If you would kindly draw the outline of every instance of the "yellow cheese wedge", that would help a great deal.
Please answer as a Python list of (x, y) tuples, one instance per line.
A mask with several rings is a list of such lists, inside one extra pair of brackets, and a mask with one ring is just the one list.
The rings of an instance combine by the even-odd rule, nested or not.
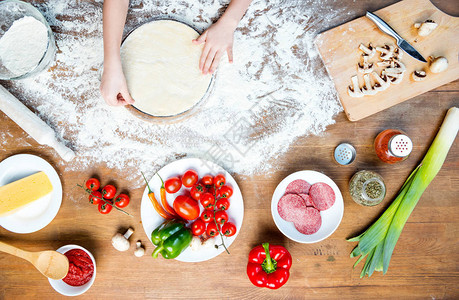
[(2, 215), (13, 211), (41, 198), (50, 193), (53, 189), (52, 185), (47, 175), (43, 172), (39, 172), (1, 187), (0, 188), (0, 215)]

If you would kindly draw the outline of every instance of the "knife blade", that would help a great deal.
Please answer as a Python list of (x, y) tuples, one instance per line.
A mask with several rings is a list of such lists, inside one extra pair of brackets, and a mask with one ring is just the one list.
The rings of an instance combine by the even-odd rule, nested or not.
[(398, 47), (399, 47), (409, 55), (418, 60), (425, 63), (427, 62), (421, 54), (412, 46), (405, 40), (383, 20), (374, 14), (370, 12), (367, 12), (366, 15), (369, 19), (375, 23), (380, 30), (396, 39), (396, 43)]

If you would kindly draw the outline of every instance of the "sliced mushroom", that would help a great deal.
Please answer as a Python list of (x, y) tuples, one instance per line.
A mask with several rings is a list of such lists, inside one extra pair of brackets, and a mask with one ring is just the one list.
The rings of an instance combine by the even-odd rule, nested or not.
[(448, 61), (445, 57), (441, 56), (439, 57), (429, 56), (430, 64), (429, 68), (432, 73), (439, 73), (445, 71), (448, 67)]
[(387, 60), (382, 61), (376, 62), (376, 65), (379, 67), (386, 68), (391, 66), (391, 61)]
[(438, 26), (438, 25), (435, 21), (431, 20), (426, 20), (425, 22), (421, 23), (416, 23), (415, 22), (414, 27), (418, 29), (418, 35), (421, 36), (427, 36), (432, 33), (432, 31), (436, 29)]
[(384, 69), (384, 70), (387, 76), (393, 76), (401, 74), (405, 71), (404, 70), (400, 68), (396, 67), (391, 67)]
[[(402, 73), (394, 74), (387, 74), (387, 76), (389, 79), (391, 84), (398, 84), (402, 81), (403, 77), (403, 71)], [(382, 71), (383, 73), (386, 71)]]
[(419, 71), (415, 70), (412, 74), (412, 79), (415, 81), (420, 81), (425, 80), (427, 75), (425, 71), (421, 70)]
[(375, 84), (374, 89), (377, 91), (383, 91), (387, 89), (390, 85), (389, 79), (387, 77), (383, 72), (381, 75), (381, 77), (378, 73), (373, 71), (371, 74), (375, 80)]
[(358, 71), (364, 74), (367, 74), (372, 72), (373, 70), (373, 63), (369, 63), (368, 61), (369, 57), (368, 55), (363, 55), (363, 63), (359, 63), (358, 66)]
[(403, 51), (399, 50), (401, 49), (397, 47), (396, 49), (395, 47), (394, 54), (394, 58), (398, 60), (400, 60), (403, 56)]
[(394, 56), (394, 53), (395, 47), (391, 45), (387, 45), (387, 44), (382, 47), (376, 47), (376, 49), (379, 53), (380, 51), (380, 57), (382, 60), (386, 60)]
[(363, 76), (365, 84), (362, 89), (362, 93), (365, 95), (375, 95), (377, 92), (373, 87), (371, 83), (370, 77), (369, 74), (366, 74)]
[(352, 76), (351, 79), (352, 83), (353, 84), (348, 87), (348, 94), (352, 97), (363, 97), (364, 95), (361, 90), (359, 85), (358, 78), (357, 76)]
[(370, 42), (368, 47), (364, 46), (366, 45), (360, 44), (359, 49), (364, 52), (364, 54), (368, 56), (368, 58), (372, 58), (375, 54), (376, 53), (376, 49), (373, 47), (371, 43)]

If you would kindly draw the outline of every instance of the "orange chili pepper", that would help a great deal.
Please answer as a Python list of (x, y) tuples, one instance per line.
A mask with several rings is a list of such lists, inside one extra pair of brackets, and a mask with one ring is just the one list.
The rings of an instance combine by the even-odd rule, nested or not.
[(173, 219), (174, 217), (168, 214), (157, 200), (154, 194), (150, 188), (148, 182), (145, 177), (143, 173), (144, 172), (141, 172), (144, 179), (147, 185), (149, 191), (148, 196), (154, 208), (160, 216), (166, 219)]
[(178, 217), (177, 213), (176, 213), (175, 209), (168, 204), (166, 196), (166, 192), (164, 184), (164, 182), (159, 174), (157, 174), (160, 179), (162, 183), (162, 185), (160, 189), (161, 202), (165, 210), (170, 214), (176, 217)]

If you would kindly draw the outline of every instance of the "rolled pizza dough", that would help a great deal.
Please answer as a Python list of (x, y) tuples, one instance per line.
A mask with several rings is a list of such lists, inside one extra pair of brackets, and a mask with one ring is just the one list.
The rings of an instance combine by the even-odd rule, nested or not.
[(176, 21), (166, 20), (161, 20), (144, 24), (132, 32), (124, 41), (121, 48), (122, 65), (129, 91), (135, 101), (134, 106), (145, 113), (155, 116), (173, 116), (187, 111), (202, 99), (210, 85), (211, 75), (202, 75), (199, 69), (199, 61), (202, 50), (202, 45), (194, 45), (191, 41), (200, 35), (189, 26)]

